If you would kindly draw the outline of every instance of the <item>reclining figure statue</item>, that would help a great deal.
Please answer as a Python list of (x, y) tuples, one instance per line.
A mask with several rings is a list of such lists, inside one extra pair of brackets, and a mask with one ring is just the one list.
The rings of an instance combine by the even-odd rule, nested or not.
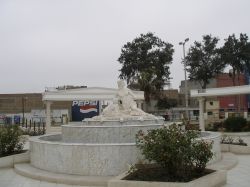
[(103, 111), (101, 115), (99, 116), (94, 117), (93, 119), (97, 119), (114, 118), (125, 118), (134, 117), (151, 118), (151, 119), (156, 117), (150, 114), (149, 114), (138, 108), (136, 102), (133, 100), (135, 100), (135, 96), (131, 90), (126, 87), (125, 88), (125, 84), (123, 80), (120, 80), (116, 83), (118, 83), (118, 90), (112, 104), (108, 105)]

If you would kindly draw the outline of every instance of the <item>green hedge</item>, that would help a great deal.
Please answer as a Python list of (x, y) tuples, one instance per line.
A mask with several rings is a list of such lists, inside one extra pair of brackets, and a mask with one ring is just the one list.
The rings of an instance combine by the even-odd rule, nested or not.
[(242, 117), (231, 117), (227, 118), (224, 122), (224, 128), (227, 130), (225, 131), (234, 132), (240, 132), (248, 130), (248, 127), (246, 119)]
[(20, 152), (23, 150), (24, 142), (25, 140), (21, 137), (22, 133), (18, 126), (16, 125), (3, 125), (5, 126), (0, 126), (0, 156), (5, 156)]

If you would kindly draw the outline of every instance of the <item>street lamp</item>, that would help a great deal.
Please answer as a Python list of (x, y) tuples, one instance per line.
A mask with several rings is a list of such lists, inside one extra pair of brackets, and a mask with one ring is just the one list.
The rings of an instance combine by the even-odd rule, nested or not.
[(186, 112), (186, 116), (187, 120), (189, 118), (188, 109), (188, 91), (187, 84), (186, 69), (186, 64), (185, 49), (185, 45), (187, 41), (188, 43), (189, 39), (190, 38), (187, 38), (183, 41), (185, 42), (178, 42), (180, 43), (178, 44), (183, 46), (183, 59), (184, 67), (185, 83), (185, 102)]
[(24, 117), (25, 107), (25, 103), (28, 98), (26, 97), (22, 97), (22, 116), (23, 114), (22, 119), (22, 124), (23, 126), (25, 121)]

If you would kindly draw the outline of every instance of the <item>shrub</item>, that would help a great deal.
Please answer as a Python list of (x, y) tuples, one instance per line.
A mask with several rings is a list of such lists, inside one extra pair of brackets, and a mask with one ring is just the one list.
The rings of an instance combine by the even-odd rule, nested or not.
[(198, 124), (194, 124), (186, 123), (185, 125), (185, 129), (188, 130), (199, 130), (199, 125)]
[(239, 137), (236, 139), (230, 136), (224, 135), (221, 137), (221, 143), (224, 144), (231, 144), (238, 145), (247, 146), (247, 143), (243, 142), (245, 141), (240, 137)]
[(7, 125), (3, 126), (0, 126), (0, 156), (5, 156), (10, 155), (14, 153), (19, 152), (23, 149), (24, 143), (24, 139), (21, 137), (22, 133), (18, 126), (16, 125)]
[(243, 139), (240, 137), (239, 136), (236, 142), (237, 145), (240, 145), (247, 146), (247, 142), (246, 144)]
[(247, 121), (247, 124), (245, 128), (245, 131), (250, 131), (250, 121)]
[(245, 118), (241, 117), (231, 117), (227, 118), (224, 122), (224, 127), (227, 131), (234, 132), (239, 132), (244, 131), (244, 130), (247, 126), (247, 122)]
[(200, 134), (196, 131), (184, 131), (180, 130), (177, 126), (173, 125), (172, 127), (166, 128), (156, 129), (148, 131), (148, 134), (146, 135), (140, 130), (136, 136), (137, 145), (142, 152), (146, 159), (154, 162), (164, 168), (167, 174), (173, 179), (178, 179), (178, 181), (186, 181), (193, 177), (195, 174), (204, 172), (206, 165), (213, 155), (212, 150), (212, 142), (208, 143), (203, 140), (197, 140)]
[(208, 124), (206, 127), (206, 131), (223, 131), (224, 129), (224, 125), (223, 127), (224, 123), (222, 122), (215, 122), (211, 124)]
[(45, 130), (41, 129), (38, 129), (34, 131), (35, 130), (27, 129), (22, 129), (21, 128), (22, 132), (23, 135), (36, 136), (44, 135), (45, 134)]

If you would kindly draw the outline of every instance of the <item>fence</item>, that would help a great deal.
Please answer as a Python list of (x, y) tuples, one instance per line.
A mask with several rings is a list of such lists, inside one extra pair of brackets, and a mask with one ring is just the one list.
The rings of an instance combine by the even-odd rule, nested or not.
[(25, 135), (26, 134), (33, 136), (38, 135), (42, 135), (46, 133), (45, 122), (37, 122), (33, 121), (33, 123), (30, 119), (29, 121), (26, 119), (24, 124), (19, 124), (22, 129), (23, 129)]
[(33, 136), (38, 135), (42, 135), (46, 133), (46, 131), (45, 122), (38, 122), (30, 120), (25, 119), (23, 124), (21, 121), (22, 120), (17, 121), (13, 120), (10, 118), (5, 118), (5, 119), (1, 121), (3, 122), (0, 124), (5, 125), (17, 125), (21, 128), (25, 135), (29, 135)]

